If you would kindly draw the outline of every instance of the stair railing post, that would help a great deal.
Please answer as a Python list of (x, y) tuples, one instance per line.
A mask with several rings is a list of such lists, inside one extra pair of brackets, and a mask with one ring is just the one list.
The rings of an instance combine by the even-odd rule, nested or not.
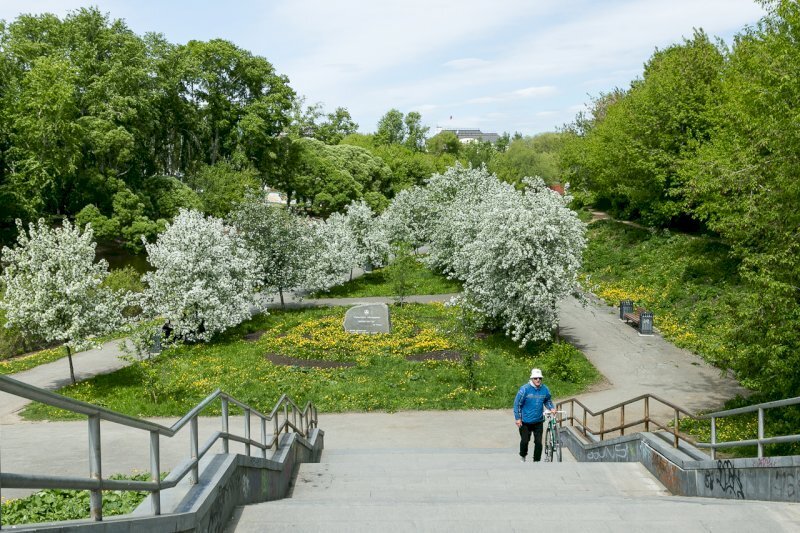
[(284, 403), (284, 417), (285, 429), (285, 433), (289, 433), (289, 426), (288, 407), (288, 403)]
[(228, 437), (229, 429), (229, 412), (228, 399), (226, 396), (222, 396), (221, 401), (221, 416), (222, 430), (223, 434), (222, 441), (223, 453), (229, 453), (229, 441)]
[(764, 409), (759, 407), (758, 412), (758, 434), (757, 457), (761, 459), (764, 455), (764, 446), (762, 441), (764, 438)]
[(151, 500), (151, 505), (154, 515), (161, 515), (160, 484), (160, 456), (159, 435), (158, 431), (150, 431), (150, 461), (151, 481), (157, 483), (159, 487), (151, 492), (150, 498)]
[(189, 479), (189, 484), (197, 484), (199, 481), (199, 465), (198, 454), (199, 456), (198, 419), (196, 415), (190, 419), (190, 458), (194, 461), (191, 469), (191, 473)]
[(674, 413), (673, 442), (673, 448), (679, 448), (679, 411), (675, 408)]
[(89, 462), (89, 471), (90, 477), (98, 483), (97, 489), (90, 489), (90, 515), (93, 520), (98, 521), (102, 521), (102, 481), (100, 419), (99, 415), (88, 415)]
[(574, 401), (571, 401), (570, 404), (570, 426), (574, 426)]
[(644, 400), (644, 409), (645, 431), (649, 433), (649, 424), (650, 420), (649, 409), (649, 396), (646, 396)]
[(604, 440), (605, 426), (605, 412), (601, 412), (600, 432), (600, 440), (602, 441)]
[(275, 448), (277, 451), (278, 447), (278, 439), (280, 430), (279, 423), (279, 415), (276, 411), (273, 421), (274, 422)]
[(262, 445), (261, 452), (261, 457), (266, 459), (267, 455), (267, 451), (266, 450), (267, 446), (267, 442), (266, 419), (262, 417), (260, 418), (261, 434), (261, 441)]
[(245, 443), (245, 455), (249, 457), (250, 455), (250, 450), (251, 446), (249, 442), (251, 435), (250, 428), (251, 424), (251, 409), (247, 408), (244, 411), (244, 434), (245, 438), (248, 442)]
[(625, 426), (625, 404), (621, 405), (621, 410), (620, 429), (620, 436), (624, 436)]
[(716, 459), (716, 417), (711, 417), (711, 459), (714, 460)]
[(583, 432), (585, 438), (587, 435), (587, 412), (585, 406), (583, 409)]

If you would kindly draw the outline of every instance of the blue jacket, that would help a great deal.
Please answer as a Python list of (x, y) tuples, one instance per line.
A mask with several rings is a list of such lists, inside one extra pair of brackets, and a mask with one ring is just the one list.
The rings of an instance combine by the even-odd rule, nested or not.
[(543, 409), (545, 405), (549, 410), (554, 408), (549, 389), (542, 383), (537, 389), (529, 381), (519, 389), (514, 402), (514, 412), (515, 420), (521, 420), (525, 423), (534, 423), (544, 421)]

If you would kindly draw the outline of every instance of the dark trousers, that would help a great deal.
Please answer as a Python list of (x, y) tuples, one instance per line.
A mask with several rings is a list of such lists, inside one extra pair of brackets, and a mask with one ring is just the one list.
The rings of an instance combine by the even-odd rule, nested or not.
[(542, 442), (543, 427), (544, 421), (533, 423), (527, 423), (523, 422), (519, 429), (521, 439), (520, 444), (520, 449), (519, 453), (521, 457), (527, 457), (529, 445), (532, 433), (534, 438), (534, 446), (533, 461), (540, 461), (543, 447)]

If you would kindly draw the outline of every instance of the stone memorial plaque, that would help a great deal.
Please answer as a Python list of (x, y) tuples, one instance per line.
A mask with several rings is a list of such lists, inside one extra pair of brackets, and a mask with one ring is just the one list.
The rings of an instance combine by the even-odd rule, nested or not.
[(346, 332), (351, 333), (367, 334), (390, 333), (390, 325), (388, 304), (364, 304), (355, 306), (347, 310), (344, 320), (344, 328)]

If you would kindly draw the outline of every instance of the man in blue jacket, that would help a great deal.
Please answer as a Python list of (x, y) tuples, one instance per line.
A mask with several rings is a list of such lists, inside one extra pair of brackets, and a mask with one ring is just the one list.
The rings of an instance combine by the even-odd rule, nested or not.
[(556, 412), (555, 407), (552, 401), (549, 389), (542, 383), (543, 377), (541, 370), (533, 367), (530, 377), (530, 381), (522, 386), (517, 393), (514, 403), (514, 416), (521, 437), (519, 454), (522, 462), (526, 461), (531, 434), (534, 436), (534, 445), (533, 462), (540, 461), (542, 453), (542, 438), (544, 418), (544, 407), (548, 408), (552, 414)]

